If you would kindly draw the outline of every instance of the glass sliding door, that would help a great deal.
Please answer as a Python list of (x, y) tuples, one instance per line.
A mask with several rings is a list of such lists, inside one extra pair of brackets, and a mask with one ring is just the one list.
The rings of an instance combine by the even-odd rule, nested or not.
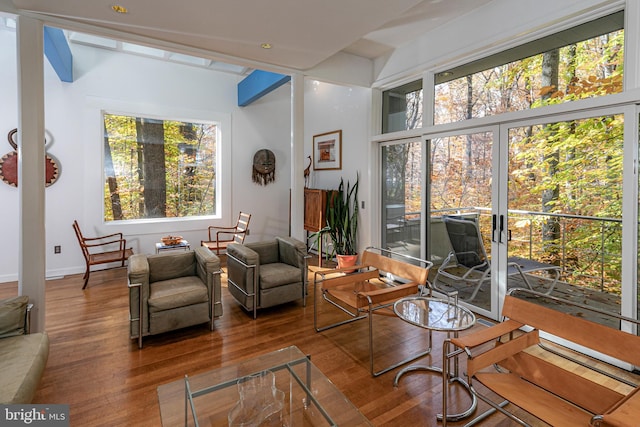
[[(457, 291), (460, 299), (480, 314), (499, 319), (503, 297), (512, 287), (526, 287), (561, 298), (570, 299), (628, 316), (639, 315), (640, 281), (637, 276), (640, 260), (637, 249), (640, 245), (640, 195), (637, 168), (640, 107), (624, 106), (555, 114), (550, 122), (548, 117), (526, 119), (456, 132), (425, 134), (422, 140), (410, 139), (383, 144), (381, 148), (381, 237), (383, 247), (433, 261), (434, 266), (428, 280), (442, 293)], [(451, 256), (455, 249), (454, 239), (463, 239), (467, 245), (475, 238), (473, 249), (487, 265), (478, 267), (466, 282), (450, 276), (463, 276), (470, 267), (459, 261), (465, 257)], [(463, 220), (473, 223), (478, 237), (449, 230), (451, 220)]]
[[(509, 265), (501, 269), (506, 278), (507, 287), (531, 287), (535, 290), (579, 302), (598, 305), (605, 310), (620, 313), (622, 286), (622, 234), (624, 114), (607, 113), (595, 117), (579, 118), (549, 123), (528, 123), (508, 128), (508, 174), (507, 219), (504, 236), (506, 240)], [(517, 265), (525, 270), (524, 275), (513, 266)]]
[(391, 144), (382, 146), (381, 152), (382, 168), (382, 193), (381, 202), (382, 247), (404, 254), (416, 257), (421, 257), (422, 237), (421, 231), (423, 178), (422, 141), (418, 139)]
[[(429, 222), (427, 226), (428, 244), (427, 249), (428, 257), (434, 264), (434, 274), (431, 281), (438, 291), (445, 292), (458, 291), (459, 298), (487, 312), (492, 311), (492, 281), (490, 269), (492, 247), (493, 207), (494, 196), (492, 191), (494, 163), (494, 130), (481, 130), (463, 134), (436, 136), (430, 136), (427, 142), (429, 153), (429, 172), (428, 214)], [(464, 236), (454, 236), (450, 227), (444, 222), (445, 218), (451, 218), (472, 221), (474, 226), (467, 228)], [(479, 259), (484, 258), (483, 249), (486, 254), (487, 265), (479, 265), (466, 278), (471, 280), (460, 280), (474, 266), (463, 261), (472, 252), (478, 252), (473, 256)], [(456, 240), (463, 240), (462, 249), (458, 250)], [(469, 229), (478, 233), (468, 233)]]

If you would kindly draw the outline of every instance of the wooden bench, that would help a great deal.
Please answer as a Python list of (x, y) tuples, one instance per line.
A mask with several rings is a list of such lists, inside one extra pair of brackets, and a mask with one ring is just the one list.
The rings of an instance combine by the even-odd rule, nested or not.
[[(634, 320), (606, 313), (588, 306), (573, 303), (525, 289), (514, 289), (506, 296), (502, 314), (507, 320), (494, 326), (469, 335), (449, 340), (453, 345), (467, 354), (467, 375), (470, 388), (474, 395), (522, 425), (528, 424), (482, 392), (474, 383), (480, 383), (506, 400), (552, 426), (637, 426), (640, 421), (640, 396), (637, 385), (622, 379), (623, 370), (583, 354), (583, 364), (576, 363), (576, 359), (567, 358), (568, 351), (552, 352), (550, 346), (541, 346), (540, 332), (545, 332), (586, 348), (634, 366), (640, 366), (640, 337), (534, 303), (536, 298), (575, 306), (624, 321), (639, 324)], [(620, 376), (608, 376), (613, 371), (619, 371)], [(597, 369), (596, 365), (604, 365), (607, 369)]]
[[(380, 314), (394, 316), (393, 307), (394, 302), (403, 297), (419, 294), (422, 286), (428, 288), (428, 274), (433, 263), (383, 249), (375, 248), (367, 248), (362, 255), (360, 264), (350, 267), (341, 269), (319, 270), (314, 273), (314, 329), (319, 332), (365, 318), (369, 317), (369, 349), (371, 375), (377, 376), (428, 353), (424, 351), (415, 356), (378, 371), (374, 370), (373, 343), (373, 320), (370, 314)], [(319, 286), (323, 300), (347, 314), (348, 319), (319, 327), (319, 305), (317, 288)]]

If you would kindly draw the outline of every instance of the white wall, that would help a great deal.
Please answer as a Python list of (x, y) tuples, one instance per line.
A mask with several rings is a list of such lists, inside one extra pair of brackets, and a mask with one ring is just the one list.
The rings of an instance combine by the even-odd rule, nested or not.
[[(47, 149), (61, 164), (61, 175), (57, 182), (46, 190), (47, 276), (53, 276), (82, 272), (84, 263), (71, 226), (73, 220), (78, 219), (86, 235), (123, 231), (136, 252), (153, 252), (155, 243), (163, 235), (171, 233), (182, 235), (196, 246), (205, 236), (207, 224), (227, 225), (235, 221), (239, 209), (253, 213), (250, 239), (273, 235), (288, 234), (290, 115), (288, 85), (248, 107), (237, 108), (236, 92), (239, 76), (108, 51), (73, 45), (75, 82), (70, 84), (60, 82), (47, 61), (45, 107), (46, 127), (54, 140)], [(185, 118), (206, 119), (225, 117), (231, 126), (228, 157), (231, 163), (228, 173), (230, 205), (226, 204), (225, 215), (222, 219), (151, 223), (143, 225), (127, 224), (103, 224), (101, 199), (102, 167), (102, 145), (100, 109), (115, 107), (137, 111), (176, 112)], [(0, 217), (5, 241), (0, 258), (0, 281), (16, 280), (18, 264), (18, 189), (0, 183)], [(17, 110), (15, 33), (0, 30), (0, 91), (3, 95), (0, 111), (0, 132), (5, 134), (17, 124)], [(251, 164), (254, 152), (266, 146), (277, 154), (276, 182), (265, 188), (251, 182)], [(53, 255), (53, 245), (63, 246), (61, 255)], [(12, 150), (8, 143), (2, 143), (6, 146), (2, 154)]]
[[(4, 31), (0, 31), (0, 82), (0, 133), (0, 158), (14, 149), (9, 144), (6, 137), (9, 131), (17, 126), (17, 87), (16, 64), (15, 34)], [(18, 190), (0, 182), (0, 221), (4, 242), (0, 247), (0, 280), (3, 274), (11, 273), (13, 278), (17, 278), (18, 262), (18, 224), (17, 220), (18, 210)]]
[(369, 246), (372, 240), (369, 231), (374, 210), (370, 206), (372, 183), (368, 181), (369, 174), (371, 111), (371, 88), (341, 86), (309, 79), (305, 83), (305, 158), (312, 154), (313, 136), (337, 130), (342, 130), (342, 155), (343, 161), (341, 170), (322, 170), (316, 171), (311, 168), (310, 188), (329, 189), (337, 189), (341, 178), (353, 184), (359, 173), (359, 188), (358, 197), (364, 209), (360, 208), (358, 242), (359, 251)]
[[(155, 242), (165, 234), (181, 234), (195, 246), (206, 236), (208, 224), (229, 225), (234, 222), (240, 210), (252, 213), (250, 241), (289, 233), (289, 200), (291, 157), (291, 104), (290, 85), (285, 85), (243, 109), (237, 106), (237, 85), (239, 76), (82, 46), (72, 45), (74, 57), (74, 83), (61, 83), (49, 63), (45, 60), (45, 127), (53, 139), (46, 149), (62, 166), (58, 182), (46, 189), (46, 240), (48, 277), (84, 272), (84, 262), (71, 226), (74, 219), (78, 219), (86, 235), (122, 232), (137, 252), (153, 252)], [(209, 119), (223, 117), (231, 124), (231, 131), (228, 175), (230, 204), (226, 204), (223, 218), (212, 220), (159, 221), (146, 224), (104, 224), (102, 220), (102, 159), (101, 110), (107, 108), (161, 114), (173, 112), (187, 119)], [(336, 188), (341, 176), (353, 180), (359, 170), (361, 174), (360, 200), (368, 200), (368, 185), (363, 179), (366, 175), (370, 109), (370, 90), (306, 81), (305, 86), (305, 155), (311, 155), (312, 135), (338, 129), (343, 129), (343, 171), (311, 172), (317, 187)], [(15, 33), (0, 30), (0, 94), (0, 133), (5, 135), (17, 125), (17, 91)], [(0, 282), (17, 280), (18, 260), (18, 190), (0, 182), (0, 218), (4, 242), (0, 254)], [(260, 148), (268, 148), (276, 154), (276, 182), (265, 186), (253, 183), (251, 177), (253, 154)], [(362, 230), (368, 229), (369, 220), (367, 208), (361, 214)], [(13, 150), (8, 143), (0, 142), (0, 156)], [(57, 255), (52, 252), (55, 245), (62, 246), (62, 253)], [(362, 237), (359, 244), (364, 245), (368, 239)]]
[[(286, 84), (239, 111), (233, 118), (234, 124), (233, 151), (234, 155), (233, 172), (233, 205), (242, 210), (252, 213), (250, 228), (251, 232), (246, 241), (255, 241), (278, 235), (289, 235), (289, 201), (291, 158), (291, 102), (290, 85)], [(263, 148), (269, 148), (276, 156), (276, 182), (265, 186), (258, 185), (252, 181), (252, 164), (254, 152)]]

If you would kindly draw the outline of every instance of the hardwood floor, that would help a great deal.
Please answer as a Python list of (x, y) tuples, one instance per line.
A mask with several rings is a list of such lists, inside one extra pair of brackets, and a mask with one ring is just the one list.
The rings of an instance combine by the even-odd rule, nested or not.
[[(215, 330), (211, 331), (204, 325), (147, 338), (141, 351), (128, 335), (128, 299), (125, 268), (92, 273), (88, 287), (83, 292), (81, 275), (48, 281), (46, 285), (46, 326), (51, 342), (48, 363), (34, 402), (70, 404), (71, 426), (161, 426), (157, 392), (157, 386), (225, 365), (294, 344), (312, 357), (312, 361), (376, 426), (437, 426), (435, 415), (441, 410), (441, 381), (438, 374), (414, 373), (404, 376), (396, 389), (393, 385), (395, 370), (374, 378), (369, 374), (366, 320), (319, 333), (313, 330), (313, 296), (309, 297), (305, 308), (298, 302), (260, 311), (256, 320), (242, 310), (224, 287), (223, 293), (224, 315), (215, 322)], [(408, 351), (412, 351), (424, 344), (425, 332), (398, 319), (376, 316), (376, 336), (380, 362)], [(421, 360), (422, 364), (440, 364), (443, 334), (434, 333), (435, 345), (432, 355)], [(483, 421), (483, 426), (508, 426), (513, 424), (503, 416), (496, 414)], [(456, 388), (449, 399), (461, 409), (469, 402), (465, 394)], [(1, 283), (0, 299), (17, 294), (17, 283)], [(325, 320), (337, 310), (327, 308)], [(447, 424), (458, 427), (465, 422)]]

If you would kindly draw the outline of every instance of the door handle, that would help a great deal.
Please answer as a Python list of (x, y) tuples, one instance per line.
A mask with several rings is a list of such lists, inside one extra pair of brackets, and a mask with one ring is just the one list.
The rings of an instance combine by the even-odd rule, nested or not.
[(497, 217), (494, 213), (494, 215), (492, 215), (492, 242), (495, 242), (495, 233), (497, 226)]
[(504, 215), (500, 215), (500, 222), (499, 239), (499, 243), (502, 243), (502, 234), (504, 230)]

